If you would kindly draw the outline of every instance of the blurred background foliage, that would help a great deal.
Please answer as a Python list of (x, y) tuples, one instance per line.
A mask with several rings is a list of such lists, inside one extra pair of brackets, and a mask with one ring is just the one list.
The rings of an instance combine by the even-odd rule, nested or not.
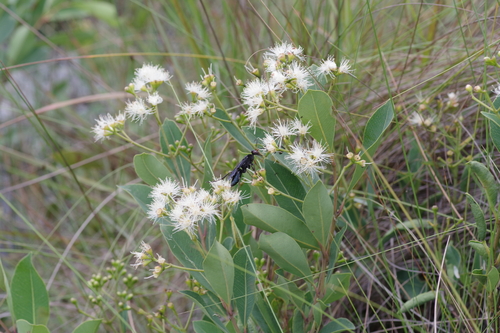
[[(477, 109), (463, 97), (453, 113), (442, 113), (436, 105), (447, 93), (463, 91), (465, 84), (491, 86), (497, 82), (497, 73), (485, 73), (481, 57), (496, 54), (498, 40), (497, 1), (433, 1), (418, 3), (407, 1), (321, 1), (165, 0), (151, 1), (3, 0), (0, 4), (0, 56), (2, 71), (0, 90), (0, 195), (0, 248), (2, 261), (8, 273), (27, 252), (34, 251), (34, 263), (48, 287), (53, 303), (50, 328), (64, 332), (67, 321), (80, 321), (81, 317), (68, 301), (73, 296), (83, 304), (87, 298), (85, 283), (94, 273), (104, 272), (112, 259), (128, 259), (142, 239), (147, 239), (158, 252), (162, 247), (158, 229), (141, 213), (128, 195), (117, 191), (117, 186), (138, 181), (131, 163), (136, 149), (113, 139), (94, 144), (90, 129), (98, 115), (123, 110), (127, 96), (122, 90), (131, 80), (134, 70), (144, 63), (160, 64), (172, 73), (174, 87), (179, 93), (186, 82), (194, 81), (211, 65), (218, 78), (220, 95), (226, 105), (237, 107), (234, 113), (242, 113), (234, 80), (251, 78), (243, 66), (250, 63), (258, 67), (262, 51), (280, 41), (291, 41), (317, 62), (329, 55), (352, 60), (355, 77), (341, 81), (332, 96), (338, 118), (338, 154), (355, 149), (367, 117), (392, 95), (398, 110), (397, 120), (375, 159), (391, 186), (416, 216), (431, 216), (430, 207), (436, 203), (445, 214), (452, 211), (427, 168), (428, 163), (439, 171), (440, 178), (455, 203), (460, 203), (468, 183), (462, 175), (463, 166), (442, 164), (448, 150), (454, 151), (454, 162), (478, 153), (478, 145), (484, 145), (484, 126), (477, 116)], [(381, 236), (395, 224), (387, 214), (374, 214), (372, 203), (367, 203), (363, 208), (350, 211), (354, 231), (347, 234), (352, 258), (385, 251)], [(140, 283), (133, 309), (153, 309), (164, 302), (164, 289), (184, 289), (185, 275), (168, 271), (162, 280)], [(408, 270), (397, 272), (396, 277), (422, 285), (420, 276), (410, 272), (415, 268), (426, 271), (420, 252), (409, 249), (395, 254)], [(425, 111), (436, 117), (437, 130), (408, 131), (404, 121), (423, 104), (429, 107)], [(363, 277), (366, 271), (360, 271), (359, 283), (351, 291), (358, 294), (375, 279), (385, 284), (393, 283), (382, 272), (393, 268), (384, 258), (373, 276)], [(394, 209), (393, 202), (384, 200), (387, 188), (372, 178), (358, 195), (366, 193)], [(157, 144), (157, 132), (153, 125), (133, 128), (140, 141), (153, 146)], [(165, 95), (164, 114), (172, 118), (178, 109), (172, 96)], [(10, 326), (4, 300), (0, 298), (0, 324)], [(370, 300), (383, 304), (385, 291), (375, 288)], [(223, 153), (223, 159), (239, 158), (234, 147)], [(191, 306), (184, 298), (173, 295), (179, 308)], [(430, 162), (424, 160), (418, 147), (421, 142)], [(456, 235), (456, 246), (461, 246), (461, 233)], [(374, 259), (364, 263), (371, 268), (376, 266)], [(382, 326), (377, 318), (372, 318), (375, 327)], [(86, 304), (86, 312), (92, 312), (92, 305)], [(374, 310), (361, 301), (369, 313)]]

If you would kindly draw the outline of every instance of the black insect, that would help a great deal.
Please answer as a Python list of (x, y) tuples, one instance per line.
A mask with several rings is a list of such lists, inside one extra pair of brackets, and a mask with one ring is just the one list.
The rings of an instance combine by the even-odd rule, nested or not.
[(247, 169), (253, 166), (254, 156), (257, 155), (262, 156), (259, 152), (258, 150), (253, 150), (252, 149), (251, 154), (246, 155), (237, 165), (233, 170), (222, 178), (223, 179), (229, 176), (229, 178), (231, 181), (231, 186), (235, 186), (240, 180), (243, 173), (245, 173)]

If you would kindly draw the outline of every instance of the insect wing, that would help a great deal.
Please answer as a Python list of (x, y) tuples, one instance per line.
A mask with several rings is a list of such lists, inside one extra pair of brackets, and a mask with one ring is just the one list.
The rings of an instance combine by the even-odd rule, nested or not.
[(238, 170), (234, 170), (236, 171), (233, 176), (232, 174), (231, 181), (231, 186), (235, 186), (239, 181), (241, 177), (241, 172)]

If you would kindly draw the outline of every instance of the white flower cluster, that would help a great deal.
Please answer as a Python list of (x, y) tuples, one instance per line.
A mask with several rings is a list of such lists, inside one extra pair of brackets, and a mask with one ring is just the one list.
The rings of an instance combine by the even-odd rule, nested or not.
[(296, 135), (305, 136), (308, 132), (311, 126), (309, 123), (305, 125), (300, 121), (301, 120), (297, 118), (291, 121), (283, 121), (279, 120), (271, 127), (271, 131), (272, 135), (267, 133), (262, 140), (265, 150), (270, 153), (275, 153), (283, 144), (288, 143), (291, 137)]
[(124, 127), (125, 120), (126, 116), (134, 121), (142, 122), (148, 115), (154, 113), (154, 108), (164, 101), (156, 89), (163, 83), (168, 82), (172, 77), (169, 72), (159, 66), (155, 66), (150, 64), (144, 64), (142, 67), (135, 70), (135, 76), (131, 83), (124, 89), (135, 96), (135, 93), (141, 91), (147, 91), (148, 93), (146, 100), (138, 97), (133, 101), (127, 103), (123, 114), (120, 112), (115, 118), (109, 114), (102, 116), (96, 121), (98, 123), (91, 129), (94, 134), (95, 141), (101, 140), (110, 136), (116, 133)]
[(447, 94), (448, 98), (447, 107), (451, 108), (455, 108), (459, 106), (459, 101), (457, 93), (453, 92)]
[(294, 172), (297, 174), (305, 173), (310, 175), (321, 172), (325, 169), (322, 164), (330, 161), (332, 154), (327, 153), (327, 148), (323, 146), (313, 139), (312, 147), (302, 146), (298, 143), (292, 143), (291, 137), (298, 135), (303, 137), (308, 133), (311, 126), (309, 123), (305, 125), (297, 118), (293, 120), (285, 122), (278, 120), (271, 129), (272, 134), (266, 134), (262, 141), (266, 151), (270, 153), (274, 153), (280, 148), (284, 150), (288, 149), (291, 153), (286, 158), (290, 160), (294, 167)]
[(194, 116), (202, 116), (204, 113), (209, 111), (214, 105), (208, 101), (211, 97), (211, 93), (208, 88), (204, 87), (201, 83), (196, 82), (186, 83), (185, 88), (188, 93), (192, 98), (192, 102), (182, 103), (179, 105), (181, 110), (177, 115), (185, 115), (188, 119)]
[(132, 84), (136, 92), (143, 91), (147, 91), (156, 90), (155, 88), (151, 89), (151, 85), (159, 85), (164, 82), (168, 82), (172, 77), (170, 73), (163, 68), (158, 65), (144, 64), (142, 67), (135, 70), (135, 76), (131, 84)]
[(175, 231), (183, 230), (193, 235), (198, 225), (204, 221), (211, 223), (215, 223), (217, 218), (221, 218), (221, 209), (225, 207), (231, 208), (243, 198), (241, 192), (236, 190), (232, 190), (228, 180), (220, 180), (212, 182), (212, 192), (202, 189), (197, 189), (193, 186), (189, 187), (181, 187), (179, 183), (168, 178), (153, 187), (150, 196), (153, 200), (149, 207), (147, 216), (155, 222), (162, 217), (167, 217), (173, 222)]
[(423, 116), (416, 112), (413, 112), (409, 118), (408, 119), (409, 124), (415, 126), (421, 126), (430, 127), (434, 121), (434, 118), (432, 117), (424, 118)]
[(246, 84), (241, 95), (242, 101), (247, 107), (246, 116), (250, 122), (251, 126), (255, 126), (259, 116), (264, 113), (268, 105), (267, 101), (278, 102), (284, 92), (290, 90), (295, 93), (307, 91), (314, 83), (313, 72), (317, 76), (322, 76), (327, 75), (332, 78), (342, 74), (351, 74), (352, 71), (348, 60), (344, 59), (338, 67), (331, 55), (318, 67), (314, 71), (307, 67), (303, 63), (305, 58), (302, 47), (296, 47), (289, 43), (283, 42), (269, 49), (264, 55), (264, 66), (267, 77), (260, 77), (259, 71), (251, 66), (247, 66), (247, 70), (251, 73), (259, 77), (251, 81)]
[(127, 102), (127, 105), (125, 109), (125, 114), (134, 121), (142, 122), (147, 116), (154, 113), (156, 106), (164, 101), (156, 89), (163, 83), (169, 81), (172, 77), (168, 71), (157, 65), (145, 64), (140, 68), (136, 69), (135, 76), (133, 80), (126, 89), (128, 91), (132, 93), (134, 92), (145, 91), (149, 94), (146, 100), (138, 97), (133, 102)]
[(312, 147), (307, 146), (303, 147), (298, 143), (294, 143), (291, 147), (291, 154), (286, 157), (288, 159), (293, 163), (294, 167), (294, 172), (297, 174), (305, 173), (310, 175), (321, 172), (326, 168), (321, 164), (330, 162), (332, 154), (326, 152), (326, 148), (316, 141), (314, 140), (312, 143)]
[(333, 56), (328, 56), (327, 59), (322, 60), (322, 64), (317, 68), (316, 73), (319, 76), (323, 75), (327, 75), (333, 78), (339, 75), (344, 74), (348, 74), (352, 75), (352, 70), (348, 60), (347, 59), (343, 59), (338, 67), (335, 61)]
[(109, 114), (109, 113), (105, 116), (101, 115), (98, 120), (96, 119), (97, 124), (92, 128), (92, 132), (94, 132), (94, 137), (95, 141), (103, 140), (105, 138), (109, 139), (109, 137), (117, 132), (123, 128), (125, 121), (125, 114), (120, 112), (114, 117)]

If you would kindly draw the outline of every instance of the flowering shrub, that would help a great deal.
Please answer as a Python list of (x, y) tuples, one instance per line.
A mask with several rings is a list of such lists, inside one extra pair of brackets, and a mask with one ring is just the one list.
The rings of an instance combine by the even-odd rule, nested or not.
[[(207, 317), (193, 326), (216, 325), (218, 331), (228, 332), (228, 322), (236, 330), (248, 330), (259, 326), (262, 331), (275, 331), (290, 324), (281, 317), (289, 318), (304, 331), (317, 330), (322, 327), (330, 331), (351, 329), (353, 325), (346, 319), (332, 317), (327, 311), (327, 305), (343, 296), (351, 273), (334, 272), (344, 231), (336, 223), (351, 190), (362, 175), (377, 147), (380, 137), (393, 118), (393, 107), (390, 101), (378, 109), (366, 124), (362, 149), (343, 156), (335, 151), (335, 136), (336, 118), (332, 112), (333, 104), (329, 94), (341, 75), (354, 75), (349, 61), (345, 59), (338, 65), (330, 55), (318, 65), (307, 66), (308, 59), (301, 48), (285, 42), (276, 45), (264, 53), (263, 72), (249, 64), (246, 68), (253, 77), (246, 84), (239, 81), (243, 114), (228, 109), (218, 93), (218, 79), (210, 68), (199, 81), (186, 84), (187, 101), (178, 99), (178, 112), (174, 120), (162, 119), (159, 107), (163, 101), (158, 89), (164, 84), (170, 86), (171, 75), (161, 67), (147, 64), (135, 71), (136, 76), (126, 89), (136, 99), (127, 103), (123, 114), (101, 116), (93, 129), (96, 142), (114, 135), (148, 152), (135, 156), (134, 163), (137, 174), (147, 185), (127, 185), (123, 186), (137, 201), (151, 220), (158, 224), (170, 249), (181, 265), (170, 264), (160, 255), (155, 256), (149, 244), (141, 244), (141, 252), (134, 252), (136, 268), (155, 264), (150, 277), (161, 278), (161, 273), (168, 268), (184, 269), (193, 279), (190, 290), (181, 292), (198, 304)], [(225, 136), (229, 145), (237, 145), (248, 154), (233, 170), (230, 177), (217, 177), (214, 172), (220, 168), (213, 163), (211, 146)], [(147, 116), (154, 116), (159, 126), (161, 151), (154, 151), (132, 140), (126, 131), (126, 120), (142, 123)], [(203, 137), (196, 129), (201, 123), (219, 124), (220, 129)], [(193, 134), (196, 142), (187, 142), (187, 131)], [(351, 180), (344, 183), (346, 172), (352, 169)], [(192, 168), (204, 176), (197, 180), (193, 175)]]

